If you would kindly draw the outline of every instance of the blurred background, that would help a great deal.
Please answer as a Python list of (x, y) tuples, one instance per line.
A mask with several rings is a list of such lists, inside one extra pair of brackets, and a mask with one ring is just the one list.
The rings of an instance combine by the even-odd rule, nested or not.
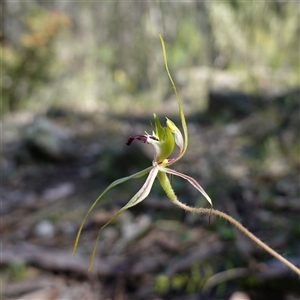
[[(87, 210), (99, 194), (114, 180), (134, 173), (151, 165), (153, 154), (151, 146), (134, 142), (129, 148), (126, 144), (128, 136), (151, 131), (150, 121), (155, 112), (163, 122), (165, 116), (180, 125), (177, 102), (164, 67), (158, 33), (164, 36), (170, 69), (182, 100), (189, 131), (189, 146), (185, 156), (173, 168), (194, 177), (213, 199), (214, 207), (230, 214), (256, 235), (300, 268), (300, 211), (299, 170), (300, 166), (299, 119), (299, 24), (300, 4), (292, 1), (226, 1), (167, 2), (163, 1), (50, 1), (3, 1), (1, 13), (1, 92), (2, 100), (1, 203), (1, 226), (2, 258), (1, 263), (2, 299), (169, 299), (176, 300), (220, 299), (243, 300), (270, 299), (294, 300), (300, 297), (299, 278), (223, 220), (187, 213), (173, 206), (157, 182), (146, 200), (123, 214), (104, 230), (99, 241), (93, 269), (87, 273), (89, 259), (99, 228), (141, 188), (145, 178), (130, 181), (111, 190), (93, 211), (85, 225), (76, 255), (70, 256), (78, 228)], [(200, 207), (209, 207), (207, 201), (186, 181), (173, 177), (173, 187), (181, 202)]]

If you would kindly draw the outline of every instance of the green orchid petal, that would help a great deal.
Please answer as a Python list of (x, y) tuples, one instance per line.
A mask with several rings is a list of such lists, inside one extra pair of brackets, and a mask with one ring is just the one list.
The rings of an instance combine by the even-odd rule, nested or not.
[[(171, 131), (174, 135), (175, 139), (175, 142), (180, 149), (180, 151), (178, 157), (180, 157), (180, 155), (184, 150), (184, 140), (182, 135), (180, 131), (177, 127), (170, 119), (166, 118), (167, 119), (166, 124), (167, 126)], [(180, 158), (176, 158), (177, 161)]]
[(165, 130), (163, 126), (161, 124), (159, 119), (156, 114), (153, 114), (154, 118), (155, 126), (155, 135), (160, 141), (164, 140), (165, 136)]
[(172, 169), (171, 169), (164, 167), (158, 167), (159, 171), (162, 172), (168, 173), (173, 175), (181, 177), (185, 179), (191, 183), (207, 200), (210, 204), (212, 207), (212, 201), (210, 197), (208, 195), (200, 185), (195, 179), (186, 175)]
[(150, 140), (149, 143), (150, 143), (154, 146), (155, 150), (155, 154), (154, 161), (158, 163), (160, 163), (167, 159), (173, 151), (175, 145), (174, 138), (171, 131), (169, 127), (162, 127), (162, 126), (156, 114), (154, 114), (155, 126), (155, 131), (156, 129), (155, 136), (160, 140), (158, 141), (154, 140)]
[(112, 188), (118, 185), (127, 181), (135, 178), (139, 178), (144, 176), (148, 173), (153, 169), (152, 165), (151, 167), (145, 169), (132, 175), (119, 179), (110, 184), (100, 195), (94, 202), (86, 214), (81, 224), (77, 234), (72, 253), (73, 255), (76, 251), (77, 247), (82, 230), (86, 220), (88, 216), (102, 197), (104, 194)]
[(178, 94), (176, 86), (172, 78), (168, 68), (167, 59), (164, 42), (162, 37), (160, 33), (159, 36), (161, 42), (163, 57), (166, 70), (171, 83), (175, 93), (178, 103), (179, 110), (180, 114), (181, 122), (183, 129), (184, 134), (183, 149), (179, 155), (176, 159), (176, 160), (171, 161), (170, 165), (172, 163), (173, 163), (179, 159), (183, 156), (187, 148), (188, 142), (188, 134), (186, 122), (180, 98)]
[(106, 223), (101, 227), (98, 233), (96, 241), (91, 255), (88, 269), (89, 271), (92, 267), (93, 262), (99, 238), (103, 229), (116, 219), (120, 214), (129, 208), (134, 206), (136, 205), (145, 199), (149, 194), (153, 185), (153, 184), (158, 172), (158, 168), (156, 167), (150, 167), (152, 168), (146, 180), (146, 181), (142, 187), (129, 201), (126, 205), (119, 210), (117, 214), (116, 214)]

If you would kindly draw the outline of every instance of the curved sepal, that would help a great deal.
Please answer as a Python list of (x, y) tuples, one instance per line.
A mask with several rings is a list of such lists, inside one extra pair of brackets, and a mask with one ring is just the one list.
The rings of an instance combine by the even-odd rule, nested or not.
[(92, 267), (93, 262), (99, 238), (103, 229), (116, 219), (120, 214), (129, 208), (134, 206), (136, 205), (145, 199), (149, 194), (153, 185), (153, 184), (158, 172), (158, 168), (156, 167), (151, 167), (152, 169), (149, 174), (146, 180), (146, 181), (142, 187), (129, 201), (126, 205), (119, 210), (117, 214), (112, 217), (108, 222), (101, 227), (98, 233), (97, 237), (90, 259), (88, 270), (90, 270)]
[(196, 188), (207, 200), (210, 204), (212, 207), (212, 201), (210, 197), (208, 195), (200, 185), (195, 179), (191, 177), (176, 171), (175, 170), (164, 167), (158, 167), (161, 173), (162, 172), (168, 173), (170, 174), (181, 177), (186, 180)]
[(76, 251), (77, 247), (82, 230), (86, 220), (88, 216), (105, 193), (109, 191), (112, 188), (118, 185), (127, 181), (135, 178), (139, 178), (145, 175), (150, 172), (153, 167), (150, 167), (134, 174), (117, 180), (110, 184), (99, 196), (94, 202), (86, 214), (81, 224), (77, 234), (72, 253), (73, 255)]
[(167, 59), (164, 42), (162, 37), (160, 33), (159, 36), (161, 42), (163, 57), (166, 70), (171, 83), (177, 99), (178, 103), (179, 111), (182, 125), (184, 134), (183, 150), (182, 151), (179, 155), (177, 159), (171, 162), (172, 163), (181, 158), (184, 154), (187, 148), (188, 142), (188, 134), (186, 122), (180, 98), (178, 94), (176, 86), (172, 78), (168, 68)]

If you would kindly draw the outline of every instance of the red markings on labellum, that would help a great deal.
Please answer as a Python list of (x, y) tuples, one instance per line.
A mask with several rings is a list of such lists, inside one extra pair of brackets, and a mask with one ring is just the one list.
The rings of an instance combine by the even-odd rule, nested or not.
[(158, 139), (153, 136), (139, 135), (133, 135), (135, 136), (130, 136), (128, 139), (127, 143), (125, 143), (129, 146), (135, 139), (141, 141), (141, 142), (149, 144), (148, 139), (149, 138), (153, 139), (154, 140), (159, 141)]

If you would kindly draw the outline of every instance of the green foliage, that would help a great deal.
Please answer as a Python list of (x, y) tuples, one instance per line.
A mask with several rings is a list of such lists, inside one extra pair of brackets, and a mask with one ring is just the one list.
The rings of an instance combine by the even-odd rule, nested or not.
[(178, 29), (175, 44), (172, 40), (172, 51), (170, 51), (169, 60), (173, 68), (186, 67), (192, 66), (196, 64), (201, 64), (205, 63), (204, 59), (205, 51), (203, 39), (201, 32), (198, 28), (197, 24), (196, 19), (187, 19), (182, 20), (178, 25)]
[(155, 291), (161, 294), (163, 294), (167, 292), (169, 288), (169, 280), (167, 276), (161, 274), (156, 277), (154, 288)]
[(18, 281), (23, 279), (26, 278), (27, 267), (26, 266), (23, 262), (17, 262), (19, 263), (14, 263), (10, 268), (10, 276), (13, 281)]
[(11, 111), (20, 108), (25, 107), (30, 98), (37, 89), (42, 85), (50, 81), (53, 77), (52, 71), (53, 61), (55, 58), (54, 43), (62, 29), (70, 26), (70, 20), (65, 14), (57, 12), (48, 12), (39, 7), (34, 7), (28, 16), (24, 19), (23, 23), (26, 28), (26, 32), (20, 35), (17, 46), (4, 39), (0, 46), (3, 54), (1, 57), (1, 63), (3, 67), (3, 79), (1, 87), (3, 91), (3, 111)]
[(220, 227), (219, 232), (221, 238), (225, 240), (235, 240), (235, 232), (233, 228), (225, 227)]
[[(258, 91), (266, 87), (266, 82), (273, 82), (281, 84), (276, 88), (288, 88), (297, 84), (299, 66), (297, 32), (299, 15), (294, 2), (280, 3), (249, 1), (244, 2), (229, 0), (221, 1), (178, 3), (174, 4), (152, 3), (144, 7), (131, 3), (114, 2), (110, 4), (102, 3), (85, 3), (74, 5), (72, 10), (65, 9), (65, 13), (46, 10), (38, 6), (24, 5), (24, 11), (18, 15), (8, 15), (17, 18), (16, 22), (23, 20), (24, 32), (18, 36), (4, 36), (1, 47), (3, 55), (1, 59), (4, 69), (2, 81), (4, 112), (22, 107), (30, 108), (33, 102), (42, 109), (46, 109), (52, 104), (82, 109), (98, 109), (120, 113), (128, 110), (134, 96), (135, 101), (134, 110), (145, 111), (149, 110), (149, 101), (151, 97), (151, 109), (155, 105), (160, 108), (160, 102), (169, 91), (165, 84), (165, 79), (158, 70), (156, 61), (160, 59), (159, 49), (156, 42), (158, 32), (163, 32), (169, 49), (169, 59), (173, 68), (181, 72), (180, 68), (200, 69), (203, 65), (243, 72), (243, 81), (239, 87), (249, 92)], [(179, 78), (191, 84), (191, 94), (185, 95), (189, 99), (204, 98), (198, 93), (205, 88), (193, 88), (201, 79), (194, 75)], [(74, 30), (63, 30), (70, 27), (72, 17)], [(197, 107), (197, 103), (193, 102), (193, 107)], [(64, 73), (61, 77), (62, 65)]]
[(204, 262), (200, 267), (198, 263), (191, 266), (191, 267), (187, 272), (183, 272), (175, 274), (174, 276), (168, 277), (166, 275), (160, 274), (156, 277), (154, 285), (154, 289), (158, 294), (163, 295), (171, 291), (179, 292), (183, 291), (188, 294), (192, 294), (202, 290), (207, 280), (213, 275), (214, 271), (213, 271), (209, 262)]
[(297, 53), (298, 43), (296, 38), (297, 32), (299, 15), (294, 11), (297, 10), (296, 3), (277, 3), (277, 7), (271, 2), (256, 2), (248, 1), (241, 3), (234, 1), (224, 1), (222, 2), (212, 2), (208, 5), (212, 30), (219, 53), (225, 56), (228, 61), (229, 66), (241, 63), (246, 64), (251, 68), (252, 64), (271, 67), (276, 69), (284, 67), (295, 70), (299, 68), (299, 61)]

